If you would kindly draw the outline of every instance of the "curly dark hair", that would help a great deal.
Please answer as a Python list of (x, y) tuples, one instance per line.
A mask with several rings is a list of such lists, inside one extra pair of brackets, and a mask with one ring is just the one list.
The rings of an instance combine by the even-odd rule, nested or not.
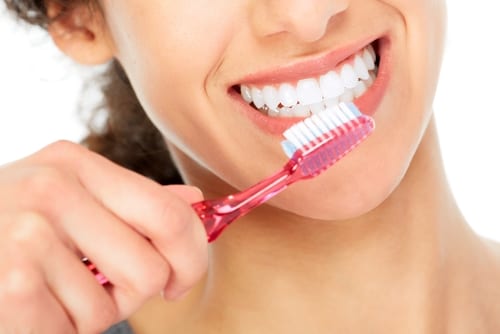
[[(162, 184), (178, 184), (183, 182), (171, 159), (162, 135), (149, 119), (140, 104), (123, 68), (117, 60), (113, 60), (105, 72), (101, 74), (98, 81), (102, 86), (103, 99), (102, 104), (95, 112), (104, 110), (106, 114), (106, 122), (104, 126), (95, 126), (94, 117), (90, 117), (87, 126), (90, 133), (83, 139), (82, 144), (120, 165), (150, 178)], [(44, 0), (4, 0), (8, 9), (15, 14), (17, 18), (34, 25), (46, 28), (52, 23), (47, 15)], [(66, 9), (77, 4), (93, 4), (92, 0), (56, 0)]]

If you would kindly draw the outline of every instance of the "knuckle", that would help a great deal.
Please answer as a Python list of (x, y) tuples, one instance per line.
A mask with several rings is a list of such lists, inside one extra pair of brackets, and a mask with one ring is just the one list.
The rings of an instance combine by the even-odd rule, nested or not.
[[(16, 252), (22, 253), (36, 245), (38, 246), (45, 245), (50, 245), (51, 241), (54, 237), (54, 232), (48, 221), (43, 216), (33, 212), (24, 212), (17, 215), (13, 218), (13, 222), (7, 232), (8, 234), (8, 238), (11, 242), (12, 246), (16, 248)], [(39, 241), (43, 239), (43, 243)], [(41, 249), (36, 250), (41, 252)]]
[(193, 287), (206, 275), (208, 269), (209, 259), (207, 242), (203, 245), (191, 244), (188, 252), (182, 252), (181, 257), (176, 260), (177, 265), (172, 270), (171, 278), (167, 285), (167, 289), (171, 291), (174, 298), (180, 294), (178, 293), (183, 293), (189, 290)]
[(72, 157), (74, 153), (78, 152), (82, 149), (80, 145), (67, 140), (59, 140), (50, 144), (41, 150), (41, 154), (46, 156), (48, 158), (58, 160), (62, 157)]
[(208, 260), (206, 261), (198, 261), (186, 267), (182, 273), (181, 272), (177, 273), (177, 276), (173, 284), (175, 285), (175, 290), (180, 291), (186, 291), (194, 286), (203, 278), (207, 271), (208, 265)]
[(149, 256), (134, 260), (134, 264), (133, 271), (129, 270), (127, 274), (122, 276), (121, 279), (114, 282), (117, 285), (126, 293), (129, 299), (134, 301), (134, 303), (141, 303), (150, 298), (158, 294), (166, 285), (170, 276), (170, 267), (169, 265), (160, 254), (152, 254)]
[(37, 199), (42, 201), (46, 204), (56, 201), (61, 198), (64, 198), (65, 190), (65, 179), (66, 177), (62, 171), (54, 167), (47, 166), (38, 167), (23, 179), (22, 189), (29, 189), (29, 193)]
[(38, 298), (44, 286), (44, 282), (40, 275), (28, 266), (26, 265), (19, 264), (17, 265), (11, 265), (7, 272), (2, 273), (0, 280), (0, 294), (2, 301), (8, 302), (12, 305), (28, 305), (33, 302), (34, 298)]
[(147, 275), (151, 281), (151, 287), (150, 294), (156, 294), (156, 293), (164, 288), (170, 276), (170, 269), (169, 265), (164, 262), (163, 261), (162, 265), (156, 267), (156, 269), (152, 270), (152, 271), (151, 275)]
[(2, 252), (4, 256), (1, 275), (0, 276), (0, 300), (9, 300), (13, 303), (18, 304), (24, 304), (32, 302), (35, 297), (41, 294), (45, 287), (44, 279), (41, 273), (33, 263), (34, 259), (50, 253), (53, 243), (54, 233), (51, 228), (43, 217), (33, 212), (23, 212), (12, 217), (11, 224), (1, 231), (3, 235), (2, 242)]
[(159, 222), (161, 222), (161, 231), (157, 231), (163, 236), (163, 240), (167, 245), (172, 244), (179, 240), (179, 237), (191, 231), (194, 218), (194, 214), (191, 208), (185, 203), (179, 200), (172, 200), (166, 203), (164, 201), (162, 204), (161, 214)]
[(42, 216), (33, 212), (23, 212), (13, 217), (10, 225), (3, 230), (4, 235), (2, 249), (4, 250), (4, 254), (7, 258), (8, 262), (14, 265), (25, 264), (29, 261), (34, 261), (34, 259), (52, 255), (53, 250), (57, 236), (53, 228), (47, 220)]
[(157, 260), (149, 261), (148, 265), (141, 268), (141, 272), (136, 276), (136, 280), (133, 284), (134, 289), (138, 295), (149, 298), (155, 295), (164, 288), (169, 279), (170, 273), (170, 267), (162, 258)]

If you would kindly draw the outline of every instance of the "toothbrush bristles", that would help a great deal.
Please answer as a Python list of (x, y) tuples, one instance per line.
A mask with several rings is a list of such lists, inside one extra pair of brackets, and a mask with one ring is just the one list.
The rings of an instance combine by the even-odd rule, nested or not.
[(374, 130), (374, 122), (372, 118), (362, 114), (356, 106), (352, 103), (342, 103), (334, 107), (331, 107), (319, 113), (313, 115), (305, 119), (286, 130), (283, 134), (286, 139), (282, 143), (283, 149), (288, 156), (293, 159), (302, 159), (301, 168), (305, 174), (313, 176), (330, 166), (349, 152), (368, 136)]

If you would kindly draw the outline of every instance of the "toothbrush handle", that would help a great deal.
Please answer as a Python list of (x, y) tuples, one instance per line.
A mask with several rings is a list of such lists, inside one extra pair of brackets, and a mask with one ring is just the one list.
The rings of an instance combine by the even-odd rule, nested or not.
[(280, 171), (260, 182), (241, 192), (223, 198), (212, 200), (206, 200), (192, 204), (192, 206), (204, 224), (209, 242), (213, 242), (229, 224), (282, 191), (290, 184), (300, 177), (300, 173), (296, 173), (298, 165), (294, 160), (290, 160)]
[[(282, 191), (290, 184), (299, 179), (302, 174), (298, 172), (298, 163), (292, 158), (280, 171), (260, 182), (241, 192), (220, 199), (200, 201), (191, 205), (201, 220), (206, 230), (208, 242), (214, 241), (229, 224)], [(101, 285), (111, 284), (108, 280), (95, 266), (89, 259), (85, 258), (81, 260), (93, 274)]]

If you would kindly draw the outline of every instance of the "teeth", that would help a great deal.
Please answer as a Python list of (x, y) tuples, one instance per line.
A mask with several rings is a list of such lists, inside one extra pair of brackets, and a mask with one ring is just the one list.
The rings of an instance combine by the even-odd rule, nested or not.
[(251, 89), (252, 101), (256, 108), (260, 109), (261, 108), (265, 105), (264, 97), (262, 91), (254, 87), (254, 88)]
[(355, 73), (354, 68), (350, 65), (347, 64), (343, 66), (341, 71), (340, 76), (346, 88), (354, 88), (357, 84), (359, 78), (357, 74)]
[(366, 48), (363, 52), (362, 57), (366, 65), (368, 70), (370, 71), (375, 69), (375, 62), (376, 56), (373, 50), (373, 48), (372, 47), (370, 52), (370, 48)]
[(359, 81), (357, 86), (353, 89), (353, 92), (354, 98), (357, 98), (361, 96), (367, 91), (367, 87), (363, 81)]
[(326, 99), (324, 103), (326, 107), (333, 107), (339, 104), (339, 98), (337, 97), (338, 98), (330, 99)]
[(250, 88), (246, 86), (242, 86), (241, 89), (241, 94), (245, 102), (250, 103), (253, 101), (252, 93)]
[(273, 117), (277, 117), (281, 115), (281, 112), (277, 110), (271, 109), (269, 109), (268, 112), (268, 116)]
[(291, 115), (291, 116), (298, 117), (305, 117), (309, 116), (310, 112), (310, 110), (308, 106), (297, 104), (299, 105), (294, 106), (293, 108), (293, 112)]
[(372, 72), (370, 72), (369, 77), (366, 81), (365, 79), (365, 84), (367, 88), (371, 86), (372, 86), (372, 85), (375, 80), (375, 74)]
[(240, 89), (243, 100), (257, 108), (263, 113), (273, 117), (307, 117), (312, 113), (316, 113), (335, 106), (342, 102), (351, 102), (365, 93), (375, 80), (378, 69), (375, 63), (376, 55), (371, 45), (361, 51), (340, 67), (338, 72), (332, 70), (318, 78), (308, 78), (298, 81), (296, 87), (289, 83), (284, 83), (280, 85), (268, 85), (260, 88), (241, 85)]
[(369, 52), (365, 51), (363, 55), (363, 60), (366, 65), (367, 69), (370, 71), (375, 69), (375, 61), (372, 57)]
[(280, 102), (278, 94), (278, 92), (274, 87), (270, 86), (266, 86), (262, 91), (263, 96), (265, 105), (270, 109), (272, 110), (276, 110)]
[(365, 80), (369, 79), (369, 72), (365, 63), (361, 57), (362, 56), (357, 55), (355, 58), (354, 63), (354, 70), (360, 79)]
[(287, 107), (291, 107), (297, 104), (298, 100), (297, 95), (297, 93), (295, 89), (292, 85), (288, 84), (284, 84), (280, 86), (279, 93), (279, 98), (281, 102), (282, 105)]
[(309, 105), (321, 102), (323, 99), (320, 87), (318, 81), (315, 79), (305, 79), (299, 81), (297, 85), (297, 92), (298, 102), (303, 105)]
[(354, 100), (354, 94), (353, 90), (346, 90), (346, 92), (342, 95), (340, 96), (339, 101), (342, 102), (350, 102)]
[(376, 58), (376, 53), (372, 45), (369, 45), (366, 49), (370, 54), (375, 61)]
[(320, 77), (320, 85), (323, 96), (326, 99), (336, 98), (344, 93), (345, 89), (344, 85), (339, 75), (335, 71), (331, 71), (326, 74)]
[(318, 113), (325, 109), (325, 104), (322, 102), (318, 102), (318, 103), (311, 105), (310, 108), (311, 113), (314, 114)]

